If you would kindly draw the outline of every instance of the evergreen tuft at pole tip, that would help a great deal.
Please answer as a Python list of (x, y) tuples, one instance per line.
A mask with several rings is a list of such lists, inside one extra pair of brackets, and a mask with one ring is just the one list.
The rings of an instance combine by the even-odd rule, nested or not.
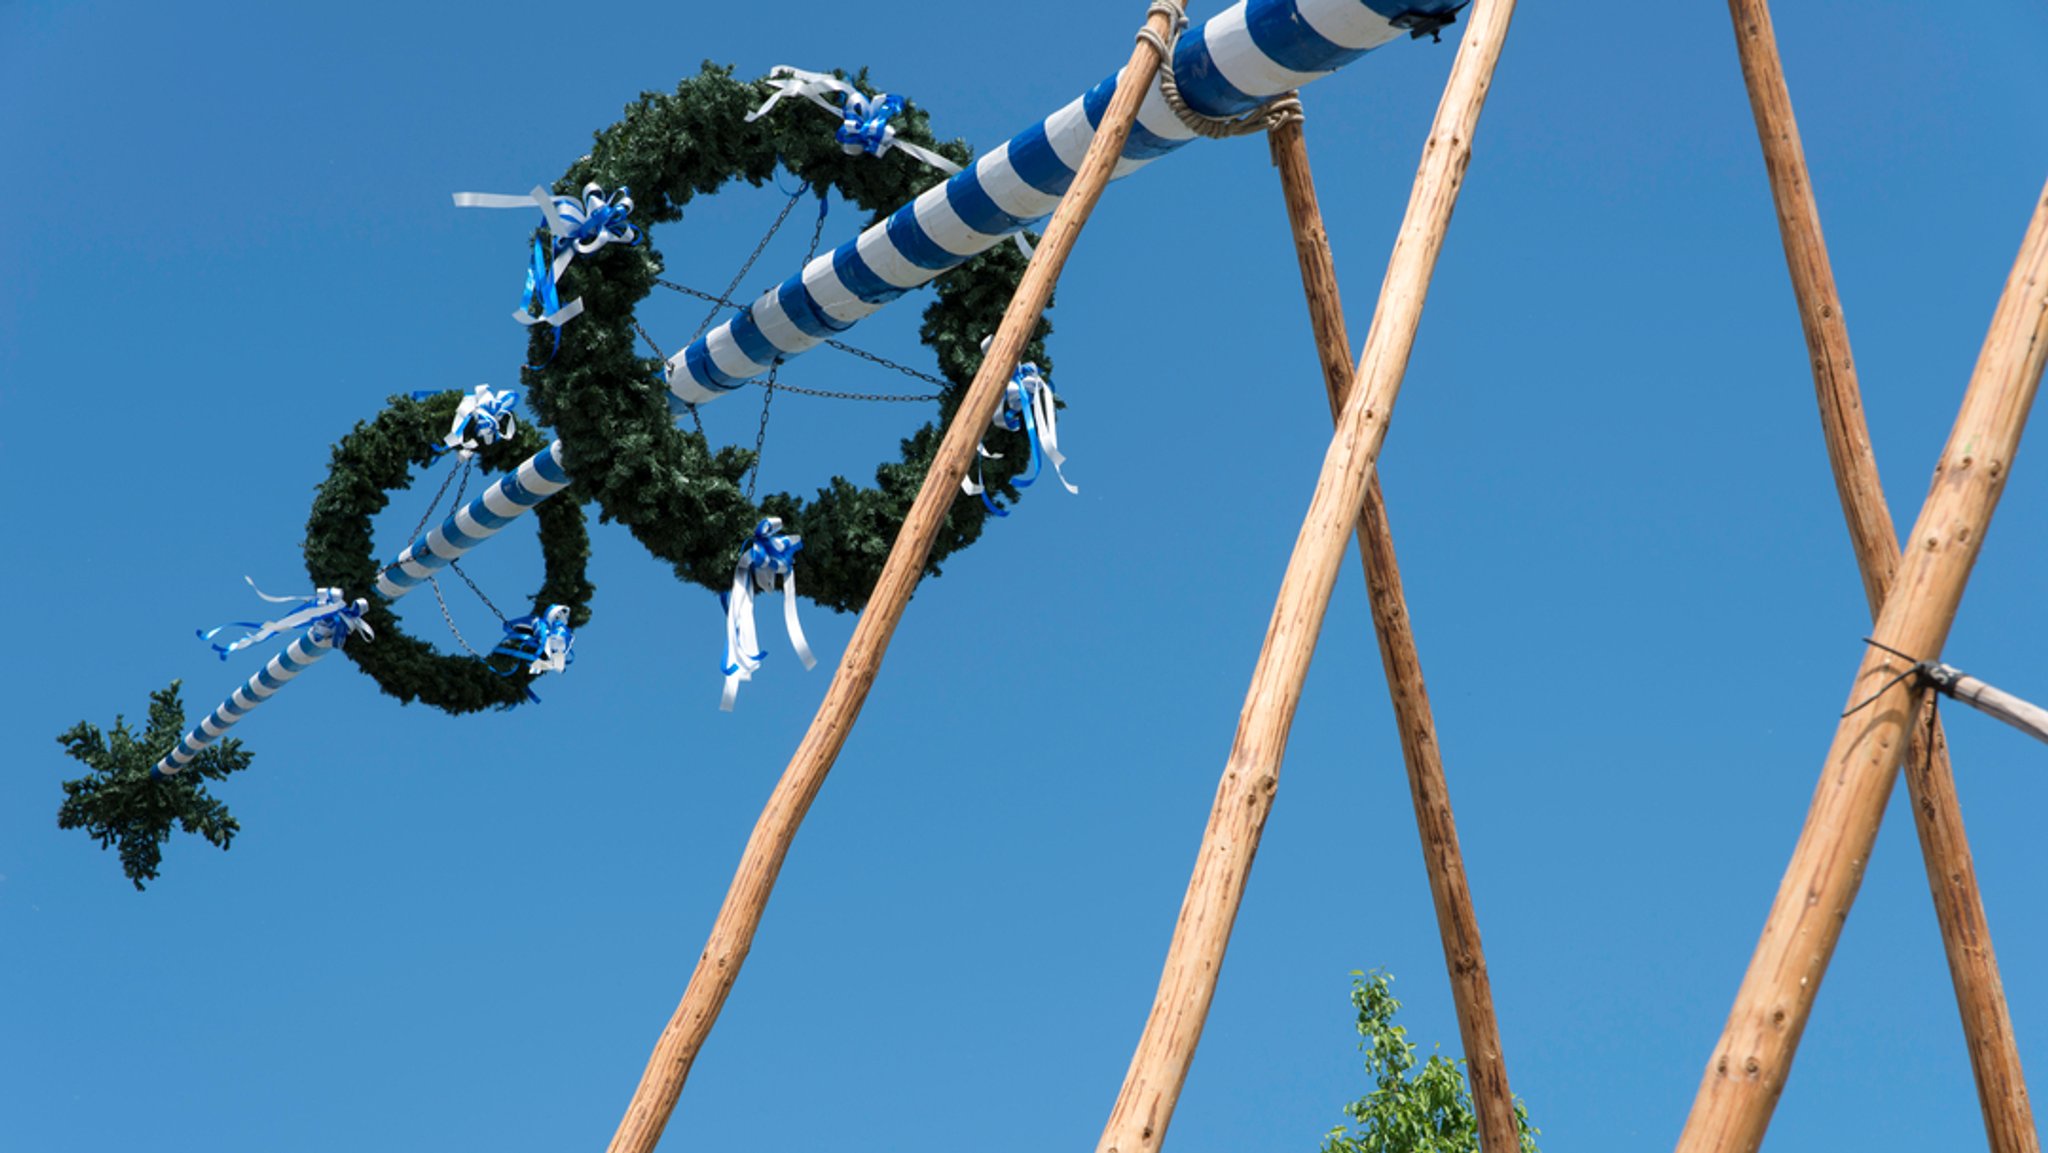
[(225, 850), (241, 827), (223, 802), (209, 794), (205, 781), (222, 779), (249, 766), (254, 757), (237, 740), (226, 739), (201, 751), (183, 771), (167, 776), (152, 776), (153, 767), (178, 743), (186, 728), (178, 679), (151, 693), (147, 724), (139, 735), (118, 715), (108, 731), (83, 720), (56, 738), (69, 755), (90, 767), (88, 775), (63, 782), (65, 797), (57, 813), (60, 829), (82, 828), (104, 848), (116, 848), (124, 873), (139, 891), (159, 876), (163, 849), (175, 825)]

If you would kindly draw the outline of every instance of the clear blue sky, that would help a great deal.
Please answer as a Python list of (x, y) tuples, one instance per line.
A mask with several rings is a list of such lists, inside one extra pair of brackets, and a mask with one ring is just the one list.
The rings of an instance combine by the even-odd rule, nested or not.
[[(780, 650), (731, 716), (718, 713), (719, 610), (613, 526), (595, 528), (596, 616), (542, 707), (465, 720), (397, 705), (341, 660), (314, 670), (240, 728), (257, 762), (220, 791), (245, 825), (230, 853), (181, 837), (146, 895), (81, 834), (54, 828), (64, 727), (141, 713), (149, 690), (181, 676), (196, 716), (250, 670), (217, 662), (190, 630), (252, 613), (243, 574), (274, 590), (304, 586), (297, 544), (330, 444), (394, 392), (515, 381), (524, 219), (450, 209), (455, 189), (515, 192), (556, 177), (641, 90), (668, 88), (702, 61), (858, 68), (932, 108), (937, 131), (989, 149), (1117, 66), (1142, 4), (862, 6), (797, 0), (772, 6), (266, 6), (11, 3), (0, 7), (0, 148), (17, 208), (0, 316), (0, 446), (11, 468), (0, 854), (0, 1150), (599, 1149), (689, 973), (757, 811), (819, 700), (854, 618), (804, 609), (823, 667), (805, 675)], [(1675, 1139), (1802, 819), (1868, 623), (1814, 415), (1804, 353), (1725, 12), (1718, 5), (1525, 4), (1508, 43), (1384, 459), (1384, 477), (1494, 977), (1511, 1077), (1555, 1151), (1654, 1150)], [(668, 1131), (667, 1149), (1085, 1150), (1096, 1140), (1142, 1024), (1275, 589), (1321, 459), (1328, 424), (1275, 177), (1258, 140), (1195, 145), (1111, 189), (1081, 241), (1052, 313), (1073, 499), (1044, 485), (916, 596), (860, 725), (795, 846), (750, 960)], [(1784, 2), (1777, 23), (1896, 517), (1912, 520), (2048, 164), (2047, 10), (2021, 0), (1962, 5)], [(1361, 1085), (1345, 999), (1350, 969), (1394, 969), (1412, 1037), (1455, 1050), (1457, 1033), (1360, 577), (1346, 562), (1211, 1020), (1170, 1137), (1175, 1151), (1310, 1150)], [(1772, 1130), (1776, 1149), (1970, 1147), (1982, 1128), (1904, 800), (1894, 804)], [(1308, 131), (1353, 322), (1361, 335), (1452, 47), (1399, 42), (1307, 90)], [(2025, 1062), (2048, 1078), (2047, 749), (1951, 708), (1956, 769)], [(2023, 452), (1953, 633), (1949, 659), (2032, 699), (2048, 698), (2048, 468)], [(799, 490), (892, 456), (908, 415), (791, 398), (777, 402), (766, 483)], [(721, 285), (778, 207), (775, 192), (740, 189), (655, 235), (677, 276)], [(515, 600), (537, 580), (538, 553), (525, 529), (493, 544), (474, 571)], [(860, 330), (866, 346), (925, 365), (909, 300)], [(892, 379), (820, 351), (789, 376), (816, 387), (885, 388)], [(718, 439), (751, 441), (756, 402), (741, 395), (706, 417)], [(749, 289), (793, 268), (803, 239), (784, 237)], [(419, 513), (420, 492), (379, 525), (389, 553)], [(672, 306), (649, 322), (686, 333), (698, 314)]]

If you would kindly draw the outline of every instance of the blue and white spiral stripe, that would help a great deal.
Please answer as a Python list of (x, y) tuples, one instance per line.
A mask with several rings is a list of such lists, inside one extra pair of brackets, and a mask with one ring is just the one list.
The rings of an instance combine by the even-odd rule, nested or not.
[(182, 771), (201, 751), (215, 742), (248, 713), (333, 649), (338, 630), (328, 624), (316, 624), (279, 653), (186, 735), (151, 771), (152, 778), (172, 775)]
[(561, 443), (556, 441), (485, 491), (481, 496), (461, 507), (404, 550), (394, 562), (379, 573), (377, 591), (389, 600), (395, 600), (436, 576), (440, 570), (570, 484), (561, 460)]
[[(667, 374), (673, 404), (713, 401), (768, 371), (773, 362), (803, 353), (882, 307), (1051, 213), (1071, 183), (1116, 89), (1121, 71), (950, 179), (934, 186), (855, 239), (811, 261), (803, 270), (670, 358)], [(1403, 33), (1413, 17), (1454, 13), (1466, 0), (1244, 0), (1180, 37), (1174, 53), (1174, 70), (1181, 96), (1191, 108), (1210, 117), (1230, 117), (1328, 74)], [(1167, 105), (1156, 81), (1147, 94), (1113, 175), (1121, 177), (1195, 139)]]

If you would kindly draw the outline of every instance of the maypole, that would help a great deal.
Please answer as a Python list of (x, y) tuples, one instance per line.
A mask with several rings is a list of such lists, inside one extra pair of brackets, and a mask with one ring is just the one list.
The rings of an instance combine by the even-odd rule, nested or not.
[[(1370, 477), (1356, 530), (1374, 625), (1399, 735), (1462, 1041), (1481, 1148), (1488, 1153), (1513, 1153), (1520, 1148), (1519, 1132), (1477, 919), (1451, 806), (1445, 772), (1376, 467)], [(1333, 421), (1339, 418), (1352, 386), (1349, 344), (1332, 254), (1317, 199), (1300, 119), (1290, 119), (1269, 130), (1269, 145), (1280, 176)]]
[(1356, 522), (1415, 338), (1426, 293), (1471, 153), (1471, 142), (1514, 8), (1514, 0), (1481, 0), (1470, 19), (1431, 128), (1364, 349), (1281, 587), (1169, 951), (1155, 1002), (1097, 1149), (1105, 1153), (1151, 1153), (1161, 1147), (1205, 1021), (1258, 842), (1272, 803), (1289, 729), (1346, 545)]
[[(1851, 347), (1766, 0), (1729, 0), (1729, 8), (1809, 355), (1827, 449), (1871, 612), (1878, 616), (1893, 587), (1900, 564), (1896, 531), (1884, 498), (1864, 416)], [(2040, 1145), (1953, 778), (1947, 742), (1935, 716), (1911, 726), (1905, 774), (1928, 879), (1946, 951), (1990, 1146), (1994, 1153), (2039, 1153)]]
[(562, 463), (562, 444), (557, 439), (417, 539), (377, 575), (377, 591), (393, 602), (437, 575), (438, 571), (569, 485), (570, 479)]
[(1163, 40), (1181, 14), (1177, 5), (1154, 2), (1116, 91), (1046, 229), (925, 478), (816, 715), (751, 834), (731, 886), (683, 996), (655, 1048), (609, 1147), (610, 1153), (651, 1153), (660, 1138), (696, 1057), (738, 975), (799, 824), (813, 802), (859, 714), (940, 527), (1024, 349), (1047, 304), (1062, 268), (1123, 150), (1142, 97), (1151, 91)]
[[(377, 577), (377, 593), (393, 603), (532, 508), (569, 486), (569, 479), (560, 461), (561, 445), (556, 440), (405, 548)], [(201, 721), (152, 769), (152, 776), (176, 774), (244, 717), (341, 643), (352, 626), (339, 619), (345, 604), (336, 596), (336, 615), (316, 621)], [(355, 627), (361, 627), (358, 608)]]
[[(1898, 658), (1869, 646), (1851, 684), (1850, 706), (1892, 681), (1870, 706), (1840, 720), (1810, 812), (1677, 1147), (1680, 1153), (1749, 1153), (1760, 1146), (1876, 838), (1885, 805), (1929, 687), (1918, 678), (1894, 679)], [(2048, 189), (2043, 189), (1990, 327), (1965, 398), (1873, 634), (1884, 647), (1932, 659), (1941, 651), (2011, 467), (2048, 353)]]

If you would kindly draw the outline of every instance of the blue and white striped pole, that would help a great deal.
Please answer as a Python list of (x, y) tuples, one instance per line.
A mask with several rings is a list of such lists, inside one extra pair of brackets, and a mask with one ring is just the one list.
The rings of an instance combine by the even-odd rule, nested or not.
[[(931, 188), (858, 237), (813, 260), (799, 273), (669, 359), (667, 375), (673, 406), (715, 400), (768, 371), (772, 363), (807, 351), (899, 297), (1050, 214), (1073, 179), (1116, 88), (1120, 72), (980, 159), (974, 166)], [(1441, 24), (1466, 0), (1244, 0), (1179, 37), (1172, 64), (1181, 97), (1189, 108), (1207, 117), (1230, 118), (1319, 78), (1408, 31)], [(1195, 134), (1174, 114), (1156, 81), (1144, 100), (1113, 176), (1121, 177), (1193, 140)]]
[(446, 519), (410, 545), (377, 576), (377, 592), (393, 602), (434, 577), (443, 568), (545, 500), (566, 488), (570, 481), (561, 461), (562, 443), (555, 441)]
[(336, 640), (345, 629), (330, 622), (316, 623), (271, 660), (193, 729), (184, 736), (176, 747), (152, 768), (151, 777), (156, 778), (176, 774), (185, 768), (202, 750), (216, 741), (249, 712), (333, 649)]
[[(555, 441), (413, 543), (377, 577), (378, 592), (393, 602), (526, 512), (568, 486), (569, 479), (561, 464), (561, 443)], [(339, 634), (336, 626), (320, 621), (291, 643), (192, 730), (152, 770), (152, 777), (176, 774), (252, 710), (333, 649)]]

